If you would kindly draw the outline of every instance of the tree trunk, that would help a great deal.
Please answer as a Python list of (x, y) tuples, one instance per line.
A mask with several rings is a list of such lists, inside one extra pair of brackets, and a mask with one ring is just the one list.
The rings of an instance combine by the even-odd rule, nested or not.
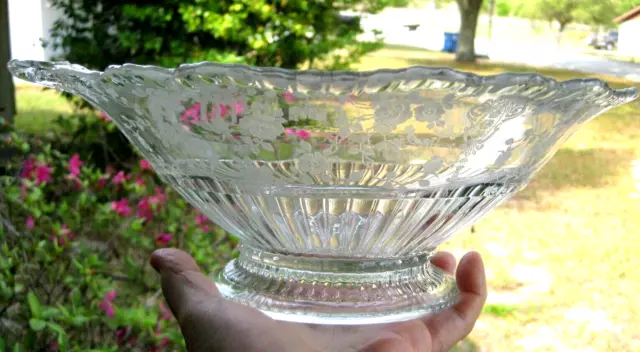
[(7, 64), (11, 57), (10, 50), (9, 20), (8, 7), (8, 0), (0, 0), (0, 115), (11, 122), (15, 113), (15, 104), (13, 80), (11, 75), (7, 68)]
[(482, 2), (482, 0), (457, 0), (460, 14), (461, 24), (456, 55), (456, 61), (465, 62), (473, 62), (476, 60), (475, 47), (475, 41), (478, 18)]
[(559, 23), (559, 29), (557, 35), (557, 47), (560, 48), (562, 43), (563, 35), (565, 29), (568, 23)]

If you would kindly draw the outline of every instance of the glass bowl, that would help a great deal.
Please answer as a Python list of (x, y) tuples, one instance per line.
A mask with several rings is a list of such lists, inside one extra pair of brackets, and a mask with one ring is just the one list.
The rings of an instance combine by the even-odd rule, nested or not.
[(429, 262), (438, 246), (523, 188), (574, 131), (599, 114), (637, 98), (636, 88), (614, 90), (601, 80), (589, 79), (560, 82), (534, 74), (507, 73), (485, 77), (445, 68), (423, 67), (365, 72), (298, 71), (211, 63), (186, 64), (174, 69), (126, 64), (97, 72), (72, 64), (13, 60), (8, 68), (18, 78), (78, 95), (108, 115), (166, 182), (210, 219), (240, 239), (240, 255), (213, 276), (223, 296), (258, 309), (278, 320), (319, 324), (373, 324), (412, 319), (443, 310), (456, 302), (459, 294), (455, 279)]

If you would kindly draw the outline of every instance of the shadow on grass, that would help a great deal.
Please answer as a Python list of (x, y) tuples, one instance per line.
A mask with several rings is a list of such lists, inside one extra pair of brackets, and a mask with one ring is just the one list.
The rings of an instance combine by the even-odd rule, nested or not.
[(568, 187), (585, 188), (596, 188), (605, 186), (611, 182), (615, 182), (619, 174), (620, 165), (629, 165), (635, 158), (634, 150), (604, 149), (584, 149), (580, 150), (568, 149), (560, 149), (556, 154), (533, 179), (527, 188), (518, 194), (517, 198), (523, 200), (537, 200), (539, 194), (554, 192)]

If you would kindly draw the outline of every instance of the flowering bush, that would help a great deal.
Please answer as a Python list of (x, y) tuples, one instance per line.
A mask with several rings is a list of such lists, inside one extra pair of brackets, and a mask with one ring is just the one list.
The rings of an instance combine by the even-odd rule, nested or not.
[[(141, 351), (184, 350), (182, 336), (163, 302), (158, 277), (148, 263), (149, 254), (157, 248), (168, 246), (183, 248), (190, 253), (203, 268), (214, 269), (228, 261), (233, 253), (236, 241), (200, 214), (171, 189), (160, 182), (147, 161), (134, 159), (110, 164), (107, 157), (97, 159), (92, 148), (79, 148), (74, 140), (41, 141), (11, 132), (0, 144), (18, 151), (17, 157), (8, 162), (0, 183), (0, 349), (16, 346), (16, 351), (109, 351), (132, 350)], [(98, 117), (84, 116), (85, 125), (108, 129), (111, 123), (106, 116)]]

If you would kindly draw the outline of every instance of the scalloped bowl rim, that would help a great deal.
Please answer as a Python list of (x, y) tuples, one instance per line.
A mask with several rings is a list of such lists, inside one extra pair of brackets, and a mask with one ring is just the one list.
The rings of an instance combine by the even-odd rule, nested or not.
[(182, 64), (175, 68), (127, 63), (119, 65), (110, 65), (103, 71), (89, 69), (81, 65), (71, 63), (67, 61), (44, 61), (11, 59), (7, 65), (12, 72), (19, 66), (37, 67), (48, 66), (52, 69), (61, 68), (81, 73), (100, 76), (116, 72), (125, 69), (132, 69), (166, 74), (175, 77), (183, 73), (209, 68), (225, 70), (235, 70), (235, 72), (264, 76), (276, 74), (281, 78), (295, 81), (301, 77), (318, 78), (323, 79), (330, 78), (328, 83), (335, 82), (354, 81), (358, 79), (370, 79), (378, 76), (395, 75), (399, 77), (391, 81), (405, 81), (404, 75), (409, 74), (416, 75), (411, 79), (429, 79), (444, 82), (450, 82), (463, 83), (468, 86), (479, 87), (491, 85), (499, 85), (506, 87), (533, 83), (537, 86), (563, 90), (576, 90), (595, 87), (602, 89), (616, 98), (628, 102), (638, 98), (638, 88), (633, 86), (619, 89), (613, 89), (603, 80), (595, 78), (576, 78), (563, 81), (559, 81), (554, 78), (536, 73), (519, 73), (507, 72), (490, 75), (482, 75), (442, 66), (423, 66), (419, 65), (395, 69), (381, 69), (361, 71), (348, 71), (344, 70), (332, 71), (310, 69), (300, 70), (272, 67), (251, 66), (244, 64), (231, 64), (206, 61), (195, 63)]

